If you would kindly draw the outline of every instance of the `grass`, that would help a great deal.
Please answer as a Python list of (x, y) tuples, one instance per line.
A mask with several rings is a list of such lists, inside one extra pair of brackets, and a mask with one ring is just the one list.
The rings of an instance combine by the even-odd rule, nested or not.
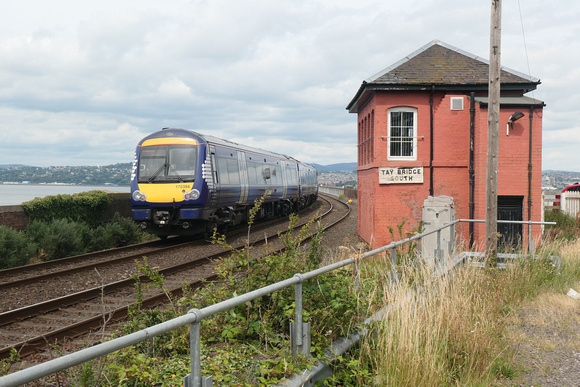
[[(387, 280), (391, 269), (387, 256), (365, 263), (366, 278), (372, 278), (376, 285), (367, 296), (370, 310), (390, 305), (381, 322), (376, 323), (347, 361), (341, 362), (329, 385), (422, 386), (486, 386), (516, 377), (522, 368), (515, 359), (513, 341), (518, 339), (509, 335), (508, 328), (513, 322), (513, 315), (522, 305), (537, 302), (537, 323), (558, 321), (557, 314), (578, 306), (578, 302), (561, 296), (572, 286), (580, 284), (580, 239), (570, 241), (552, 242), (538, 249), (536, 259), (523, 258), (505, 270), (476, 268), (466, 265), (456, 270), (448, 277), (436, 278), (428, 267), (411, 265), (400, 268), (400, 281), (393, 283)], [(560, 255), (562, 259), (561, 271), (557, 271), (551, 259), (552, 255)], [(544, 346), (546, 351), (555, 349), (553, 342), (547, 341)]]
[[(580, 239), (555, 239), (538, 248), (536, 259), (521, 259), (506, 270), (490, 268), (482, 269), (464, 265), (445, 278), (434, 276), (431, 267), (414, 263), (414, 248), (402, 248), (397, 257), (398, 282), (390, 281), (393, 270), (390, 254), (379, 255), (361, 263), (361, 286), (353, 286), (351, 268), (346, 268), (326, 285), (322, 280), (306, 282), (304, 299), (314, 303), (304, 307), (313, 328), (313, 356), (318, 356), (329, 343), (349, 330), (350, 320), (359, 321), (361, 316), (390, 306), (381, 321), (373, 323), (368, 334), (364, 335), (356, 349), (342, 356), (336, 363), (335, 375), (327, 380), (326, 385), (355, 386), (482, 386), (495, 385), (518, 377), (524, 367), (519, 365), (513, 343), (532, 339), (510, 327), (523, 322), (517, 316), (524, 306), (532, 311), (525, 322), (538, 326), (565, 324), (570, 313), (579, 303), (564, 296), (571, 286), (580, 292)], [(214, 385), (267, 385), (300, 370), (309, 360), (304, 358), (296, 364), (286, 361), (287, 357), (279, 356), (280, 351), (287, 351), (287, 320), (293, 317), (293, 291), (265, 299), (266, 303), (252, 302), (252, 312), (249, 304), (207, 320), (203, 326), (202, 364), (205, 373), (214, 375)], [(105, 361), (102, 374), (96, 364), (89, 363), (71, 371), (69, 378), (77, 381), (76, 385), (181, 385), (181, 378), (189, 371), (188, 332), (179, 332), (109, 356)], [(273, 282), (310, 269), (323, 252), (312, 246), (310, 253), (297, 248), (300, 242), (294, 242), (291, 255), (262, 260), (265, 266), (250, 266), (244, 250), (233, 256), (248, 266), (246, 272), (224, 277), (223, 288), (218, 287), (200, 297), (208, 302), (219, 296), (229, 297), (231, 292)], [(143, 322), (153, 323), (162, 318), (162, 313), (146, 311), (133, 317), (136, 330)], [(200, 298), (191, 295), (178, 300), (181, 309), (188, 310)], [(558, 350), (556, 341), (547, 339), (538, 343), (545, 353)], [(361, 251), (357, 249), (339, 249), (339, 260)], [(558, 272), (550, 256), (561, 256), (561, 267)], [(326, 256), (322, 264), (327, 264), (333, 257)], [(255, 327), (253, 337), (247, 326)], [(280, 311), (282, 305), (291, 306)], [(269, 320), (273, 327), (265, 326)]]

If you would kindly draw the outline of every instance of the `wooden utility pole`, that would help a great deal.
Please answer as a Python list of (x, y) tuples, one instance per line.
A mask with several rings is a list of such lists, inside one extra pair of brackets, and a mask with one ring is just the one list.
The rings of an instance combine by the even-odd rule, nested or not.
[(500, 88), (500, 74), (501, 32), (501, 0), (492, 0), (491, 14), (490, 41), (489, 84), (488, 123), (487, 150), (486, 201), (486, 220), (485, 224), (486, 244), (486, 261), (488, 265), (495, 266), (497, 253), (497, 202), (499, 139)]

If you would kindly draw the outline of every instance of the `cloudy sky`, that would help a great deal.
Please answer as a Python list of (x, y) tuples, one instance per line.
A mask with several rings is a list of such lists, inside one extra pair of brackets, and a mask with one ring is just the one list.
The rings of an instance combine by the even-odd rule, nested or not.
[[(131, 161), (136, 143), (144, 136), (163, 127), (187, 128), (290, 155), (304, 161), (325, 164), (356, 161), (356, 116), (345, 109), (363, 81), (435, 39), (488, 59), (491, 1), (439, 0), (376, 1), (358, 0), (243, 0), (102, 0), (89, 2), (74, 0), (3, 0), (0, 23), (0, 164), (53, 165), (101, 165)], [(542, 83), (531, 97), (545, 101), (543, 169), (580, 170), (580, 65), (580, 1), (503, 0), (502, 65), (540, 79)]]

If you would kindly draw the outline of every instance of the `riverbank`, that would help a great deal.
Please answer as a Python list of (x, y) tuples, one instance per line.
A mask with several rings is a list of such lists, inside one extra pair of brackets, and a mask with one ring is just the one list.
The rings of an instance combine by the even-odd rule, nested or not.
[(32, 200), (37, 197), (43, 197), (61, 194), (71, 194), (96, 190), (100, 190), (112, 192), (130, 193), (130, 186), (104, 185), (91, 185), (45, 184), (4, 183), (0, 185), (0, 206), (15, 205), (19, 205), (27, 201)]

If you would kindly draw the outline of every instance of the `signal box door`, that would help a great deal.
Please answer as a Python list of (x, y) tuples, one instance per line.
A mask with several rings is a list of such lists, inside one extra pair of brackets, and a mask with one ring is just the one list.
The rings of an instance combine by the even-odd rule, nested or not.
[[(508, 220), (523, 221), (523, 196), (498, 196), (498, 220)], [(500, 236), (498, 240), (498, 246), (509, 249), (514, 248), (521, 247), (523, 235), (523, 224), (516, 224), (498, 223), (497, 225)]]

